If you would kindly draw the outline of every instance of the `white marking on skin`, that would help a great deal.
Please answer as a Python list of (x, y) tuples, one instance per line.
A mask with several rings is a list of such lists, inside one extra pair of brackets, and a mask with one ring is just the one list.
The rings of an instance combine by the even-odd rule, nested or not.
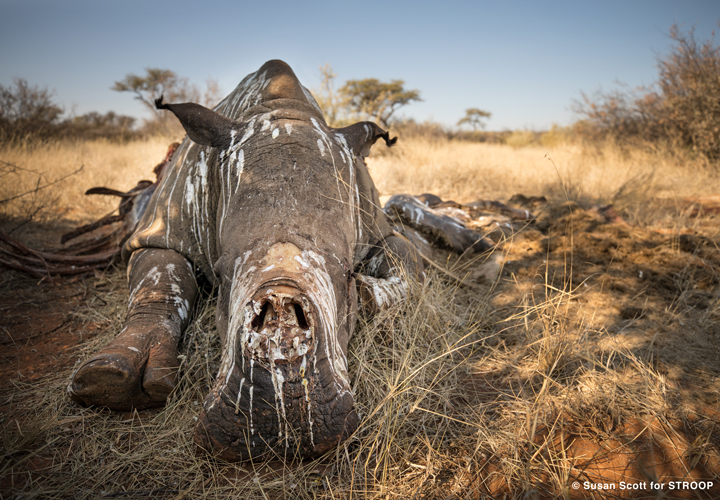
[(133, 351), (137, 353), (140, 353), (140, 350), (136, 349), (138, 348), (132, 347), (127, 347), (128, 349)]
[(187, 312), (189, 308), (189, 305), (187, 299), (183, 299), (182, 297), (176, 296), (172, 298), (174, 303), (177, 307), (177, 311), (180, 318), (184, 321), (186, 320), (188, 316)]
[[(219, 222), (218, 237), (221, 238), (224, 225), (223, 222), (225, 218), (226, 209), (229, 204), (230, 198), (230, 194), (225, 192), (229, 190), (229, 185), (227, 186), (222, 180), (224, 177), (224, 170), (226, 166), (224, 162), (220, 162), (220, 173), (219, 178), (221, 179), (220, 186), (221, 193), (219, 194), (222, 201), (222, 208)], [(237, 161), (237, 156), (234, 150), (229, 156), (227, 167), (229, 177), (229, 171), (233, 162)]]
[[(128, 243), (131, 248), (136, 249), (147, 245), (147, 240), (151, 237), (156, 235), (163, 226), (162, 209), (167, 204), (169, 212), (170, 203), (168, 203), (169, 198), (165, 197), (165, 192), (167, 188), (172, 182), (177, 183), (179, 176), (179, 172), (187, 154), (190, 142), (187, 136), (174, 156), (174, 160), (165, 170), (163, 181), (159, 185), (155, 193), (150, 200), (146, 209), (146, 214), (149, 213), (150, 217), (142, 217), (147, 221), (143, 224), (139, 224), (144, 220), (140, 220), (133, 236)], [(169, 227), (166, 223), (165, 245), (169, 245)]]
[(318, 139), (317, 142), (318, 147), (321, 153), (321, 156), (325, 157), (325, 147), (323, 143), (322, 139)]
[(289, 124), (285, 124), (284, 126), (288, 135), (291, 135), (292, 131), (292, 125), (288, 123)]
[[(336, 334), (338, 325), (337, 318), (337, 309), (334, 286), (325, 266), (325, 259), (320, 255), (310, 250), (302, 251), (302, 259), (296, 258), (307, 271), (303, 274), (308, 284), (306, 292), (311, 301), (315, 304), (322, 327), (325, 352), (333, 378), (338, 398), (351, 391), (347, 371), (347, 360), (340, 347)], [(309, 266), (309, 261), (313, 261), (313, 265)], [(317, 358), (314, 352), (314, 364)], [(319, 342), (314, 343), (316, 349)]]
[(156, 265), (148, 272), (147, 277), (148, 277), (154, 281), (154, 285), (158, 285), (159, 282), (162, 274), (158, 269)]
[(464, 223), (473, 219), (469, 214), (463, 210), (455, 207), (446, 207), (444, 208), (439, 208), (435, 209), (427, 208), (427, 210), (436, 215), (443, 216), (451, 218), (453, 223), (462, 225), (464, 228)]
[[(231, 162), (237, 161), (237, 155), (234, 151), (231, 156), (231, 160), (227, 166), (227, 178), (223, 185), (223, 192), (227, 192), (227, 205), (229, 205), (232, 194), (231, 189)], [(222, 174), (222, 168), (220, 173)], [(225, 201), (224, 204), (225, 207)]]
[(235, 415), (239, 414), (239, 404), (241, 397), (241, 393), (243, 385), (245, 381), (245, 380), (244, 376), (241, 380), (238, 391), (238, 393), (235, 404)]
[(372, 277), (365, 275), (359, 275), (355, 278), (362, 282), (370, 288), (377, 310), (382, 310), (386, 309), (392, 305), (400, 302), (406, 298), (407, 294), (407, 283), (399, 277), (395, 276), (385, 279)]
[(256, 119), (254, 116), (248, 123), (246, 129), (246, 130), (238, 145), (238, 146), (242, 146), (242, 144), (246, 142), (254, 133), (254, 127)]
[(274, 264), (271, 265), (261, 270), (262, 273), (266, 272), (276, 267), (275, 266)]
[(367, 265), (368, 272), (373, 276), (377, 276), (379, 272), (380, 267), (385, 260), (385, 252), (380, 252), (371, 258)]
[(190, 177), (187, 176), (185, 186), (185, 201), (188, 206), (192, 205), (195, 201), (195, 187)]
[(362, 237), (362, 218), (360, 212), (360, 205), (359, 192), (356, 179), (355, 166), (355, 162), (356, 158), (354, 153), (348, 144), (344, 135), (336, 132), (334, 135), (335, 142), (341, 147), (340, 153), (344, 163), (346, 156), (350, 175), (348, 185), (349, 189), (354, 189), (355, 193), (355, 200), (352, 199), (352, 194), (348, 194), (348, 200), (350, 207), (351, 224), (355, 230), (356, 241), (360, 241)]
[(305, 87), (301, 85), (301, 88), (306, 98), (313, 107), (322, 114), (322, 111), (319, 106), (317, 102), (313, 96)]
[(238, 160), (236, 174), (237, 176), (236, 193), (239, 188), (241, 176), (244, 169), (244, 150), (240, 149), (238, 153)]
[[(207, 221), (209, 217), (208, 210), (209, 199), (208, 192), (208, 178), (207, 180), (208, 168), (207, 159), (205, 150), (201, 150), (199, 154), (199, 159), (196, 164), (196, 170), (199, 174), (199, 179), (194, 180), (197, 182), (199, 180), (199, 186), (195, 183), (195, 192), (196, 196), (201, 195), (195, 207), (198, 212), (197, 216), (198, 222), (196, 236), (201, 254), (202, 252), (202, 242), (204, 241), (206, 245), (206, 250), (205, 254), (209, 259), (212, 253), (210, 245), (209, 228)], [(202, 235), (205, 228), (205, 236)]]
[[(225, 387), (229, 381), (230, 375), (235, 365), (235, 351), (237, 344), (237, 332), (243, 327), (241, 345), (245, 345), (249, 334), (244, 327), (244, 325), (251, 321), (253, 312), (251, 307), (243, 307), (251, 291), (250, 286), (252, 278), (252, 273), (256, 270), (256, 266), (251, 266), (240, 275), (244, 263), (252, 252), (248, 250), (244, 255), (243, 260), (237, 259), (235, 266), (230, 294), (229, 321), (228, 330), (222, 356), (218, 379), (225, 378)], [(244, 357), (241, 352), (242, 367), (244, 372)]]
[[(175, 173), (175, 177), (174, 182), (168, 197), (168, 204), (166, 226), (166, 244), (169, 248), (170, 243), (169, 239), (170, 233), (170, 224), (171, 220), (170, 213), (170, 205), (171, 205), (170, 201), (173, 200), (173, 196), (175, 188), (179, 179), (179, 174), (175, 172), (173, 167), (173, 173)], [(187, 149), (184, 154), (187, 155)], [(153, 221), (154, 219), (154, 210), (153, 212)], [(146, 210), (150, 208), (147, 206)]]
[[(254, 385), (251, 385), (249, 391), (249, 426), (250, 424), (251, 435), (254, 435), (253, 420), (253, 414), (252, 410), (253, 404), (253, 395)], [(254, 441), (252, 445), (254, 448)]]
[[(285, 408), (283, 390), (284, 378), (280, 368), (275, 367), (275, 360), (271, 357), (270, 359), (272, 380), (275, 393), (276, 410), (278, 418), (278, 437), (282, 437), (283, 434), (282, 429), (284, 425), (286, 437), (287, 435), (287, 421)], [(286, 439), (286, 449), (288, 446), (290, 440)], [(278, 410), (278, 401), (280, 405), (280, 410)]]
[(187, 299), (184, 299), (183, 304), (178, 310), (178, 312), (180, 316), (183, 321), (187, 320), (188, 316), (189, 303), (188, 303)]
[(280, 130), (279, 132), (279, 128), (274, 128), (272, 132), (272, 138), (275, 139), (279, 136)]
[(266, 80), (266, 72), (260, 73), (256, 72), (249, 75), (244, 79), (241, 82), (231, 95), (218, 106), (218, 111), (227, 116), (237, 117), (246, 111), (250, 107), (258, 104), (262, 97), (261, 90), (268, 84), (270, 80)]
[(357, 183), (353, 180), (352, 184), (354, 185), (355, 192), (357, 215), (356, 213), (357, 223), (357, 230), (356, 241), (361, 241), (362, 237), (362, 231), (363, 227), (362, 222), (362, 217), (360, 211), (360, 204), (359, 189)]
[[(323, 342), (324, 356), (328, 360), (335, 391), (340, 398), (351, 390), (347, 374), (347, 361), (336, 337), (337, 329), (337, 308), (335, 302), (335, 291), (330, 277), (325, 268), (325, 259), (311, 250), (293, 256), (292, 272), (301, 274), (301, 283), (307, 283), (303, 288), (318, 313), (318, 327), (322, 327), (324, 338), (316, 340), (312, 349), (306, 341), (312, 342), (312, 328), (298, 331), (292, 341), (292, 346), (287, 354), (282, 351), (282, 329), (272, 331), (265, 328), (258, 334), (251, 325), (255, 317), (261, 313), (263, 300), (251, 300), (257, 284), (257, 272), (254, 265), (246, 265), (250, 254), (249, 250), (243, 257), (236, 260), (229, 302), (229, 325), (218, 379), (223, 381), (222, 391), (227, 386), (238, 356), (242, 359), (244, 373), (246, 356), (250, 365), (250, 384), (253, 384), (255, 356), (269, 360), (269, 373), (273, 384), (280, 437), (288, 435), (287, 418), (284, 400), (284, 376), (277, 362), (292, 356), (302, 356), (305, 361), (303, 369), (306, 369), (308, 353), (316, 362), (318, 343)], [(283, 259), (280, 254), (263, 269), (273, 266), (276, 270)], [(267, 289), (265, 295), (275, 294), (272, 289)], [(311, 442), (315, 445), (310, 421)], [(308, 416), (313, 415), (308, 401)], [(251, 433), (255, 433), (251, 419)], [(308, 388), (307, 399), (310, 398)]]
[(309, 431), (311, 444), (314, 448), (314, 439), (312, 427), (313, 425), (311, 402), (309, 395), (308, 382), (307, 378), (305, 377), (307, 366), (307, 360), (305, 355), (303, 355), (301, 366), (299, 371), (302, 379), (302, 384), (304, 388), (306, 402), (307, 404)]
[[(337, 168), (331, 142), (326, 132), (320, 125), (316, 119), (311, 117), (311, 122), (315, 130), (321, 137), (322, 141), (318, 140), (318, 145), (321, 151), (322, 156), (324, 156), (324, 149), (326, 147), (329, 152), (333, 166), (338, 192), (338, 201), (342, 201), (343, 199), (340, 183), (341, 176)], [(351, 218), (354, 211), (351, 207)], [(351, 181), (353, 181), (352, 176), (352, 171), (351, 174)]]

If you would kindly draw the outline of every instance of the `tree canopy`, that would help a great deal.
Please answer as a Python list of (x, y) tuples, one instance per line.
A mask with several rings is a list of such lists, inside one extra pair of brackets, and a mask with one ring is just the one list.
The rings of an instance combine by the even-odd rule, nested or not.
[(169, 113), (160, 113), (155, 109), (154, 100), (162, 95), (166, 102), (173, 103), (190, 102), (199, 103), (207, 107), (213, 107), (220, 98), (220, 91), (218, 83), (214, 80), (207, 79), (205, 92), (201, 95), (200, 89), (195, 85), (190, 83), (188, 78), (179, 76), (171, 70), (156, 68), (146, 68), (144, 76), (129, 73), (123, 80), (116, 81), (111, 89), (120, 92), (128, 92), (152, 111), (155, 118), (146, 122), (144, 127), (150, 131), (157, 130), (167, 133), (180, 133), (182, 129), (176, 119)]
[(163, 94), (167, 102), (198, 102), (200, 97), (197, 87), (190, 84), (187, 78), (180, 77), (174, 72), (170, 70), (157, 68), (146, 68), (146, 75), (142, 76), (130, 73), (122, 80), (116, 81), (111, 89), (120, 92), (129, 92), (150, 109), (155, 110), (154, 100)]
[(478, 130), (484, 128), (486, 124), (483, 120), (488, 119), (492, 116), (492, 113), (476, 108), (467, 108), (466, 111), (466, 115), (457, 122), (457, 125), (460, 126), (466, 124), (470, 126), (474, 130)]
[(16, 78), (11, 86), (0, 86), (0, 131), (3, 138), (22, 137), (32, 133), (36, 135), (43, 136), (50, 134), (59, 123), (64, 110), (53, 101), (53, 93), (46, 87), (35, 86), (31, 85), (24, 79)]
[(368, 78), (360, 80), (349, 80), (338, 91), (346, 107), (352, 112), (361, 116), (373, 117), (386, 127), (390, 124), (393, 114), (400, 108), (414, 101), (421, 101), (419, 89), (405, 90), (403, 80), (393, 80), (389, 82), (383, 82), (375, 78)]

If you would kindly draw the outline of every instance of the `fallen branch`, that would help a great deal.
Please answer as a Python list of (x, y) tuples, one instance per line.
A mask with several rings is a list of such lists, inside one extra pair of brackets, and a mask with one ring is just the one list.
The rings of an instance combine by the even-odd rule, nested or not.
[(6, 199), (0, 200), (0, 204), (3, 204), (36, 192), (59, 183), (64, 180), (78, 173), (83, 170), (84, 166), (82, 166), (73, 172), (53, 181), (46, 184), (42, 186), (39, 185), (42, 174), (38, 174), (41, 176), (38, 179), (38, 185), (33, 189), (25, 192)]

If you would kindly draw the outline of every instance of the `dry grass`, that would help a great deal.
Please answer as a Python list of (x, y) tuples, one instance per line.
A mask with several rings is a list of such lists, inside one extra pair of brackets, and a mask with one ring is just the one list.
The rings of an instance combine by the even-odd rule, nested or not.
[[(79, 408), (64, 395), (70, 372), (48, 376), (38, 384), (17, 385), (11, 397), (18, 410), (5, 421), (18, 423), (2, 428), (2, 477), (10, 478), (13, 493), (35, 498), (238, 498), (480, 498), (483, 491), (514, 498), (565, 498), (573, 479), (633, 481), (639, 476), (622, 460), (613, 462), (613, 455), (630, 456), (656, 444), (663, 455), (694, 455), (696, 463), (720, 462), (720, 456), (710, 441), (715, 422), (692, 419), (693, 410), (673, 404), (669, 383), (649, 362), (605, 329), (591, 328), (577, 311), (578, 292), (566, 293), (549, 287), (525, 294), (525, 302), (510, 315), (505, 307), (491, 312), (492, 287), (459, 287), (440, 272), (414, 288), (406, 302), (373, 317), (362, 316), (348, 352), (350, 369), (362, 424), (356, 433), (334, 452), (317, 461), (301, 463), (270, 462), (230, 464), (196, 454), (192, 439), (194, 419), (219, 367), (220, 346), (214, 331), (214, 299), (201, 304), (184, 338), (181, 381), (165, 409), (138, 414)], [(97, 299), (74, 314), (103, 326), (104, 332), (76, 354), (81, 359), (111, 340), (120, 327), (128, 293), (123, 272), (96, 281)], [(673, 418), (696, 430), (695, 444), (677, 432)], [(578, 451), (574, 445), (579, 438), (605, 441), (604, 445)], [(451, 273), (461, 275), (477, 263), (460, 262), (450, 266)], [(639, 438), (646, 424), (657, 430), (649, 440)], [(600, 462), (599, 473), (586, 464)]]
[(637, 150), (626, 150), (610, 144), (598, 149), (588, 149), (576, 144), (562, 144), (552, 147), (531, 146), (523, 148), (513, 148), (507, 145), (440, 140), (423, 140), (410, 137), (399, 140), (396, 146), (387, 152), (377, 146), (373, 151), (380, 154), (367, 160), (379, 191), (384, 195), (402, 193), (419, 194), (427, 192), (439, 194), (444, 198), (466, 203), (478, 199), (506, 200), (516, 193), (539, 196), (543, 195), (555, 201), (580, 200), (590, 203), (636, 203), (651, 197), (692, 196), (716, 192), (720, 183), (718, 175), (702, 165), (666, 152), (652, 152)]
[[(168, 404), (162, 411), (124, 414), (77, 407), (64, 395), (69, 373), (48, 377), (39, 385), (18, 386), (11, 398), (30, 422), (3, 430), (4, 467), (0, 476), (7, 476), (38, 457), (51, 466), (35, 479), (19, 474), (11, 476), (15, 493), (28, 492), (46, 498), (95, 498), (99, 495), (120, 496), (130, 490), (141, 496), (166, 490), (174, 498), (220, 498), (244, 495), (248, 498), (276, 498), (285, 494), (306, 498), (340, 493), (360, 497), (383, 493), (402, 478), (405, 488), (420, 488), (430, 476), (458, 461), (448, 454), (448, 443), (466, 437), (477, 441), (478, 409), (465, 405), (455, 408), (463, 393), (461, 380), (469, 368), (467, 361), (483, 342), (482, 326), (487, 317), (487, 301), (445, 283), (437, 276), (415, 289), (406, 303), (372, 318), (364, 318), (353, 339), (349, 358), (359, 412), (363, 419), (361, 427), (336, 453), (312, 463), (259, 463), (229, 464), (196, 455), (192, 439), (194, 419), (218, 369), (220, 346), (214, 331), (214, 300), (205, 301), (196, 312), (197, 319), (184, 335), (182, 377)], [(102, 324), (105, 332), (77, 353), (80, 359), (110, 341), (117, 332), (127, 299), (127, 289), (121, 272), (96, 282), (95, 287), (104, 290), (87, 308), (76, 312), (88, 321)]]
[[(623, 149), (611, 144), (599, 149), (589, 149), (573, 144), (561, 144), (551, 147), (532, 146), (518, 149), (503, 145), (407, 137), (390, 150), (377, 146), (367, 161), (381, 195), (401, 193), (419, 194), (424, 192), (439, 193), (443, 198), (464, 202), (480, 199), (507, 200), (514, 194), (543, 195), (556, 201), (569, 199), (597, 203), (635, 204), (649, 198), (695, 196), (716, 192), (720, 183), (717, 173), (686, 158), (668, 153)], [(153, 179), (152, 167), (163, 158), (170, 140), (166, 138), (154, 138), (120, 145), (106, 141), (52, 142), (39, 145), (11, 146), (0, 144), (0, 201), (68, 176), (81, 167), (82, 171), (45, 190), (0, 205), (0, 214), (21, 218), (33, 215), (36, 221), (52, 221), (60, 218), (78, 221), (94, 218), (115, 208), (117, 200), (103, 196), (83, 196), (85, 190), (97, 186), (106, 186), (123, 191), (131, 189), (141, 179)]]
[[(5, 477), (17, 498), (192, 498), (570, 498), (572, 480), (619, 482), (675, 477), (719, 480), (720, 446), (715, 437), (720, 418), (702, 412), (708, 406), (720, 414), (717, 401), (681, 387), (671, 371), (689, 369), (687, 364), (663, 368), (657, 346), (667, 334), (660, 326), (650, 342), (639, 340), (648, 328), (638, 317), (620, 321), (610, 266), (586, 277), (573, 272), (575, 248), (570, 237), (569, 249), (552, 262), (547, 246), (525, 268), (503, 274), (498, 283), (460, 285), (451, 277), (473, 275), (482, 262), (438, 253), (434, 258), (446, 272), (433, 269), (426, 283), (414, 286), (407, 301), (371, 318), (362, 314), (349, 349), (349, 362), (361, 423), (359, 430), (332, 454), (313, 462), (230, 464), (196, 454), (192, 442), (194, 419), (218, 369), (220, 347), (214, 331), (214, 299), (201, 303), (182, 343), (181, 381), (163, 410), (122, 414), (76, 406), (64, 395), (70, 372), (53, 374), (34, 384), (16, 383), (9, 396), (14, 412), (4, 416), (0, 478)], [(653, 197), (703, 194), (717, 188), (707, 173), (692, 173), (668, 156), (611, 149), (593, 155), (574, 146), (561, 146), (549, 151), (557, 170), (543, 149), (445, 142), (422, 142), (410, 139), (370, 160), (375, 181), (383, 194), (434, 192), (449, 200), (506, 199), (513, 194), (542, 195), (561, 201), (567, 196), (595, 202), (638, 203)], [(146, 142), (103, 153), (102, 143), (83, 144), (81, 154), (59, 145), (0, 158), (39, 170), (40, 157), (64, 150), (66, 169), (82, 163), (97, 171), (76, 192), (97, 184), (126, 190), (149, 174), (164, 153), (165, 143)], [(705, 279), (692, 259), (680, 269), (671, 268), (678, 290), (667, 305), (642, 293), (627, 299), (660, 325), (682, 325), (684, 348), (691, 351), (695, 332), (720, 332), (719, 294), (708, 291), (708, 308), (694, 309)], [(93, 296), (75, 317), (102, 327), (103, 332), (76, 353), (79, 360), (111, 340), (120, 328), (128, 292), (123, 272), (95, 280)], [(657, 273), (667, 258), (683, 262), (676, 244), (657, 253)], [(662, 456), (670, 466), (643, 468), (647, 457)], [(65, 191), (56, 203), (79, 203), (82, 197)], [(717, 391), (718, 378), (706, 373), (708, 392)], [(535, 243), (519, 238), (516, 246), (505, 240), (507, 251)], [(122, 175), (102, 177), (112, 161)], [(85, 214), (99, 215), (91, 205), (83, 205)], [(122, 157), (138, 165), (121, 167)]]
[[(84, 196), (84, 192), (92, 187), (105, 186), (124, 191), (131, 189), (142, 179), (155, 180), (151, 169), (162, 160), (170, 141), (161, 137), (123, 144), (103, 140), (89, 141), (54, 141), (38, 144), (10, 145), (0, 143), (0, 200), (6, 200), (26, 191), (30, 194), (6, 203), (0, 202), (0, 215), (20, 219), (32, 218), (37, 221), (51, 222), (63, 219), (75, 222), (85, 222), (91, 218), (97, 218), (117, 208), (117, 199), (105, 196)], [(65, 179), (45, 189), (35, 189), (65, 178)]]

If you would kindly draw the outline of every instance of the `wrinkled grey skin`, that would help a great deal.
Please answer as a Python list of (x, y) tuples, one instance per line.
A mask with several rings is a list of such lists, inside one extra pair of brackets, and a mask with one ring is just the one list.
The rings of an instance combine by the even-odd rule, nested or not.
[[(270, 61), (248, 77), (212, 111), (195, 104), (164, 104), (159, 99), (157, 106), (175, 113), (188, 132), (135, 231), (123, 248), (123, 257), (129, 261), (130, 301), (125, 327), (113, 343), (79, 367), (67, 391), (79, 403), (123, 409), (162, 405), (177, 379), (177, 346), (197, 294), (197, 275), (218, 286), (217, 327), (223, 346), (221, 367), (198, 420), (195, 438), (201, 448), (229, 460), (244, 459), (271, 451), (282, 457), (321, 455), (353, 432), (358, 423), (347, 368), (347, 345), (354, 328), (358, 302), (356, 287), (361, 285), (364, 297), (375, 298), (380, 306), (403, 296), (405, 285), (389, 262), (397, 257), (416, 275), (422, 276), (422, 266), (413, 251), (393, 232), (379, 205), (378, 194), (362, 159), (379, 137), (390, 143), (387, 133), (368, 121), (342, 129), (328, 128), (314, 99), (283, 61)], [(361, 268), (369, 270), (362, 277), (354, 273)]]

